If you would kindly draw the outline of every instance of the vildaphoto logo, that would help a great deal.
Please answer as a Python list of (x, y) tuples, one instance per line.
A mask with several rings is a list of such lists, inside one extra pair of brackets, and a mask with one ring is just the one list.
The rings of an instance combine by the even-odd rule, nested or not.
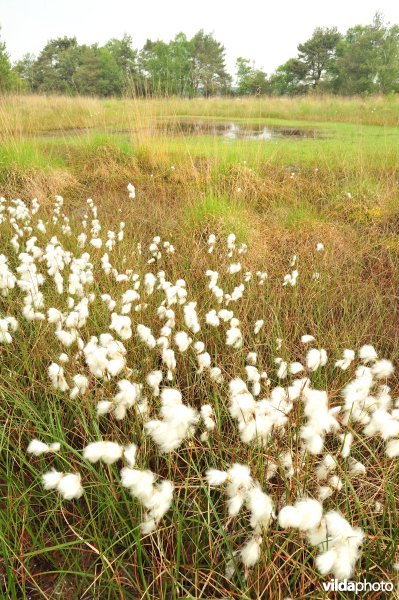
[(366, 591), (375, 592), (381, 591), (392, 592), (394, 588), (393, 582), (387, 581), (376, 581), (372, 582), (364, 580), (362, 581), (353, 581), (346, 579), (342, 580), (332, 579), (323, 583), (323, 587), (326, 592), (331, 591), (342, 591), (355, 592), (355, 594)]

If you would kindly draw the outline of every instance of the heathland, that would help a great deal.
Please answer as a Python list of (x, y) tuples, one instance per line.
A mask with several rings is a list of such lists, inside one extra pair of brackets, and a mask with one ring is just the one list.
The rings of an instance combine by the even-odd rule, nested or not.
[[(24, 96), (3, 96), (0, 101), (0, 256), (0, 324), (1, 468), (2, 492), (0, 586), (6, 598), (323, 598), (322, 582), (331, 575), (394, 581), (397, 557), (399, 420), (397, 367), (398, 363), (399, 223), (399, 100), (396, 96), (359, 98), (324, 97), (219, 99), (109, 99)], [(102, 448), (104, 465), (94, 461), (88, 445), (103, 440), (114, 442), (112, 459)], [(55, 465), (59, 481), (41, 478)], [(337, 530), (326, 547), (326, 525)], [(60, 485), (68, 472), (82, 479)], [(305, 496), (304, 516), (294, 503)], [(26, 450), (34, 438), (45, 446)], [(289, 520), (282, 510), (295, 505)], [(308, 522), (321, 506), (318, 522)], [(322, 532), (315, 542), (315, 528)]]

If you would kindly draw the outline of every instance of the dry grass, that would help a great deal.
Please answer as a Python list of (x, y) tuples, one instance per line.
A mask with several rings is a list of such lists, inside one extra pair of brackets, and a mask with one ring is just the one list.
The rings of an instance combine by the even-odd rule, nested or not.
[(83, 97), (11, 95), (1, 98), (0, 129), (5, 134), (25, 134), (39, 131), (74, 130), (98, 127), (132, 127), (143, 124), (152, 117), (178, 117), (183, 116), (231, 119), (272, 119), (295, 122), (295, 121), (334, 122), (394, 126), (399, 126), (399, 101), (396, 96), (389, 97), (383, 96), (367, 97), (307, 96), (295, 98), (255, 98), (197, 99), (189, 100), (177, 98), (155, 99), (132, 98), (103, 100), (87, 97)]

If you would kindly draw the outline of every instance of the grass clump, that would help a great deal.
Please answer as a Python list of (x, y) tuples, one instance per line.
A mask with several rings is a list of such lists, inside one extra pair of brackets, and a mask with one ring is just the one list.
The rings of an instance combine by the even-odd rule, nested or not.
[(238, 200), (230, 199), (226, 196), (218, 196), (210, 194), (204, 197), (186, 208), (185, 213), (185, 217), (187, 220), (187, 226), (195, 232), (217, 231), (225, 235), (232, 231), (236, 232), (237, 238), (240, 242), (248, 243), (250, 236), (250, 232), (248, 220), (243, 203)]

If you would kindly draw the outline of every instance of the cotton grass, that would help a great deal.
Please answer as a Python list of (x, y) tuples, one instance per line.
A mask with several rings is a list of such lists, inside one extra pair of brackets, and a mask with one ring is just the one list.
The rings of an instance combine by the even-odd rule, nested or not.
[[(351, 498), (352, 489), (369, 475), (360, 458), (365, 444), (381, 445), (386, 462), (399, 457), (399, 406), (388, 383), (395, 375), (395, 365), (370, 344), (354, 348), (324, 348), (312, 333), (302, 332), (294, 342), (295, 354), (290, 356), (283, 337), (272, 337), (270, 322), (258, 307), (258, 300), (272, 278), (265, 270), (252, 273), (245, 264), (247, 248), (232, 232), (224, 239), (210, 233), (204, 249), (211, 268), (205, 268), (197, 295), (185, 272), (177, 273), (168, 262), (180, 249), (159, 235), (134, 246), (132, 266), (121, 259), (127, 236), (124, 221), (111, 230), (103, 227), (94, 200), (87, 200), (87, 216), (74, 228), (58, 196), (50, 216), (39, 218), (40, 204), (1, 200), (5, 244), (0, 255), (0, 289), (5, 310), (0, 316), (0, 346), (18, 351), (20, 329), (45, 336), (49, 351), (41, 359), (49, 394), (57, 399), (60, 412), (76, 406), (94, 422), (97, 433), (74, 420), (78, 434), (64, 433), (74, 446), (31, 438), (26, 447), (45, 492), (57, 492), (62, 501), (96, 501), (96, 487), (85, 493), (95, 472), (106, 472), (116, 505), (127, 495), (141, 513), (139, 526), (142, 536), (158, 540), (163, 527), (174, 528), (184, 493), (190, 493), (192, 511), (217, 496), (224, 499), (211, 505), (234, 554), (225, 562), (226, 576), (234, 580), (242, 567), (246, 576), (266, 559), (265, 543), (279, 536), (295, 536), (295, 543), (306, 553), (314, 552), (315, 565), (322, 577), (331, 574), (340, 579), (354, 576), (368, 534), (357, 522), (351, 523), (351, 510), (341, 513)], [(281, 273), (277, 282), (283, 294), (297, 294), (303, 279), (297, 255), (290, 260), (288, 274)], [(251, 325), (242, 309), (251, 299)], [(127, 185), (129, 200), (136, 200), (136, 187)], [(244, 460), (227, 461), (233, 450)], [(314, 251), (321, 254), (326, 248), (320, 241)], [(226, 458), (217, 449), (226, 448)]]

